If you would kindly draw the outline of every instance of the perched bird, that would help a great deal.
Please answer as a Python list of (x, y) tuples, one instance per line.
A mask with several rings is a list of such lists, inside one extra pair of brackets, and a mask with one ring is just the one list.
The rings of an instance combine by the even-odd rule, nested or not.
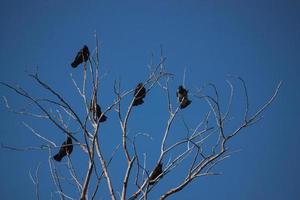
[(63, 157), (67, 156), (65, 155), (69, 155), (71, 154), (73, 150), (73, 146), (71, 137), (68, 137), (66, 141), (63, 142), (59, 151), (54, 157), (53, 155), (54, 160), (59, 161), (61, 161)]
[[(162, 163), (159, 163), (153, 171), (149, 178), (149, 185), (153, 185), (156, 181), (155, 180), (161, 173), (162, 175), (163, 170), (162, 169), (162, 165), (163, 167)], [(163, 177), (163, 176), (164, 175), (160, 176)]]
[(134, 99), (133, 106), (137, 106), (144, 103), (143, 98), (145, 98), (146, 94), (146, 90), (144, 86), (143, 87), (143, 83), (139, 83), (136, 87), (134, 93)]
[(106, 121), (107, 117), (104, 115), (103, 114), (101, 118), (102, 111), (101, 113), (101, 108), (97, 103), (96, 106), (92, 104), (95, 104), (92, 102), (90, 106), (90, 110), (92, 113), (95, 121), (96, 121), (100, 118), (99, 122), (103, 122)]
[(90, 54), (89, 51), (88, 47), (85, 44), (84, 46), (77, 54), (74, 60), (71, 64), (72, 67), (75, 68), (82, 63), (87, 61), (89, 57)]
[(177, 90), (177, 93), (176, 93), (178, 101), (179, 101), (180, 105), (180, 109), (183, 109), (187, 107), (191, 102), (188, 98), (188, 90), (187, 90), (181, 85), (180, 85)]

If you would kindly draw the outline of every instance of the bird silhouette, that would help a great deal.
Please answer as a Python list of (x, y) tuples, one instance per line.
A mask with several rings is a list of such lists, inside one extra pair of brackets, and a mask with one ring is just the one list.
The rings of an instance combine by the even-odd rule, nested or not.
[(87, 61), (89, 57), (90, 54), (89, 51), (88, 47), (85, 44), (84, 46), (77, 54), (74, 60), (71, 64), (72, 67), (75, 68), (82, 63)]
[(134, 93), (134, 97), (133, 106), (136, 106), (140, 105), (144, 103), (143, 98), (145, 98), (146, 94), (146, 90), (144, 86), (143, 87), (143, 83), (139, 83), (136, 87)]
[(58, 153), (57, 154), (53, 156), (54, 160), (58, 161), (59, 163), (62, 159), (62, 158), (66, 156), (66, 155), (70, 155), (71, 154), (73, 150), (73, 146), (71, 137), (68, 137), (66, 141), (63, 142)]
[[(92, 104), (95, 104), (92, 102), (90, 106), (90, 110), (92, 113), (95, 121), (96, 121), (100, 118), (99, 122), (104, 122), (108, 119), (107, 118), (104, 114), (103, 116), (101, 110), (101, 108), (97, 103), (96, 106)], [(100, 116), (102, 115), (102, 117)]]
[(181, 85), (180, 85), (177, 90), (177, 91), (176, 95), (178, 100), (180, 104), (180, 109), (183, 109), (187, 107), (191, 102), (188, 98), (188, 90), (187, 90)]
[(163, 164), (161, 163), (159, 163), (153, 171), (149, 178), (149, 185), (152, 185), (157, 181), (155, 180), (160, 174), (162, 178), (164, 176), (162, 175), (161, 175), (163, 171), (162, 168)]

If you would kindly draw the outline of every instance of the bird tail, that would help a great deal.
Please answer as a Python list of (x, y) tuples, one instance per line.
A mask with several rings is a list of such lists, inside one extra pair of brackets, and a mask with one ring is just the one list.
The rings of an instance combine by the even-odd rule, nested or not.
[(58, 161), (59, 163), (62, 159), (62, 157), (59, 153), (53, 156), (54, 160)]
[(74, 68), (76, 68), (78, 65), (75, 61), (71, 63), (71, 66)]
[(184, 109), (185, 108), (192, 103), (191, 102), (190, 100), (185, 101), (187, 102), (182, 102), (180, 105), (180, 109)]
[(100, 120), (100, 122), (102, 122), (106, 121), (107, 117), (104, 115), (103, 115)]
[(156, 181), (154, 180), (150, 180), (149, 183), (149, 185), (153, 185)]
[(144, 103), (143, 99), (135, 99), (133, 103), (133, 106), (137, 106), (143, 104)]

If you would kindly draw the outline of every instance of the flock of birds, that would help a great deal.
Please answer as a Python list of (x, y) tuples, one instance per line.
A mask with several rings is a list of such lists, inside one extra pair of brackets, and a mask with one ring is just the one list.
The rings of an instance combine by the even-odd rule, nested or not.
[[(52, 157), (53, 159), (59, 162), (67, 155), (71, 154), (73, 150), (73, 145), (71, 137), (67, 137), (67, 140), (63, 142), (58, 153)], [(96, 97), (97, 95), (94, 94), (94, 97), (91, 103), (89, 110), (93, 115), (94, 121), (105, 122), (107, 118), (101, 111), (101, 107), (97, 104)], [(185, 108), (192, 103), (188, 98), (188, 91), (181, 84), (177, 90), (176, 94), (180, 109)], [(134, 94), (134, 98), (132, 106), (138, 106), (144, 103), (144, 99), (146, 96), (146, 90), (143, 83), (138, 83), (135, 89)], [(74, 68), (83, 63), (88, 61), (90, 54), (88, 47), (85, 45), (77, 54), (74, 60), (70, 65)], [(155, 168), (151, 174), (149, 178), (149, 184), (151, 185), (155, 183), (157, 177), (161, 175), (163, 171), (162, 168), (162, 163), (159, 163)]]

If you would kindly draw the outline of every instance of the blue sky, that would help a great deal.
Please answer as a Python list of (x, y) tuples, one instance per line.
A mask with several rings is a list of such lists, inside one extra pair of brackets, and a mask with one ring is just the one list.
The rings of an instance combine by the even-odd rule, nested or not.
[[(161, 44), (167, 57), (166, 68), (176, 75), (172, 82), (173, 90), (182, 82), (182, 73), (186, 67), (186, 85), (192, 93), (197, 86), (201, 86), (208, 82), (214, 82), (220, 90), (225, 100), (228, 95), (228, 88), (225, 81), (228, 74), (238, 75), (244, 78), (248, 86), (250, 101), (250, 108), (252, 113), (270, 97), (277, 82), (283, 79), (283, 85), (278, 97), (270, 109), (265, 113), (262, 121), (246, 130), (229, 144), (232, 150), (242, 150), (218, 166), (225, 175), (199, 179), (171, 199), (244, 199), (297, 199), (300, 195), (298, 187), (300, 183), (298, 145), (300, 138), (298, 131), (300, 93), (298, 93), (300, 65), (300, 2), (291, 0), (283, 1), (274, 0), (256, 1), (145, 1), (80, 1), (20, 1), (1, 1), (0, 35), (1, 41), (0, 53), (1, 67), (0, 80), (14, 84), (20, 84), (36, 95), (44, 94), (26, 75), (38, 66), (41, 77), (63, 94), (76, 107), (80, 108), (80, 99), (70, 80), (70, 73), (80, 80), (82, 68), (74, 70), (69, 66), (78, 49), (86, 43), (92, 50), (95, 46), (94, 32), (96, 31), (101, 44), (100, 54), (102, 71), (107, 73), (102, 82), (99, 95), (103, 106), (109, 105), (113, 98), (112, 87), (113, 81), (120, 78), (124, 89), (132, 88), (139, 82), (145, 80), (152, 53), (156, 62), (159, 58)], [(50, 194), (54, 188), (48, 173), (47, 152), (43, 151), (27, 152), (15, 152), (0, 148), (1, 178), (0, 192), (3, 199), (34, 199), (34, 188), (27, 173), (41, 163), (40, 179), (41, 195), (44, 199), (50, 199)], [(22, 120), (52, 139), (59, 145), (65, 136), (45, 121), (36, 120), (29, 117), (17, 116), (8, 112), (1, 100), (0, 113), (1, 118), (0, 139), (1, 144), (15, 145), (20, 147), (41, 145), (43, 143), (35, 137), (22, 125)], [(149, 166), (153, 167), (156, 160), (153, 147), (162, 135), (161, 124), (167, 120), (167, 115), (160, 112), (167, 107), (162, 103), (163, 94), (158, 87), (145, 99), (145, 104), (137, 109), (130, 125), (131, 132), (146, 131), (153, 137), (153, 141), (144, 140), (142, 151), (149, 153)], [(116, 113), (108, 113), (109, 123), (103, 125), (104, 133), (103, 140), (112, 140), (112, 144), (106, 141), (107, 156), (118, 138), (119, 125), (116, 120)], [(1, 87), (0, 94), (6, 96), (13, 107), (20, 108), (27, 103), (5, 88)], [(161, 181), (162, 186), (153, 192), (151, 199), (156, 199), (169, 182), (177, 181), (181, 175), (180, 171), (172, 176), (167, 176)], [(243, 100), (241, 88), (237, 87), (237, 94), (232, 115), (234, 121), (239, 119)], [(189, 108), (180, 113), (193, 124), (195, 116), (204, 114)], [(76, 155), (81, 151), (76, 148), (72, 156), (77, 166), (86, 167)], [(116, 181), (120, 174), (116, 165), (111, 169), (117, 171), (113, 176)], [(193, 107), (204, 103), (192, 97)], [(104, 193), (106, 186), (102, 185)], [(175, 103), (175, 93), (173, 99)]]

